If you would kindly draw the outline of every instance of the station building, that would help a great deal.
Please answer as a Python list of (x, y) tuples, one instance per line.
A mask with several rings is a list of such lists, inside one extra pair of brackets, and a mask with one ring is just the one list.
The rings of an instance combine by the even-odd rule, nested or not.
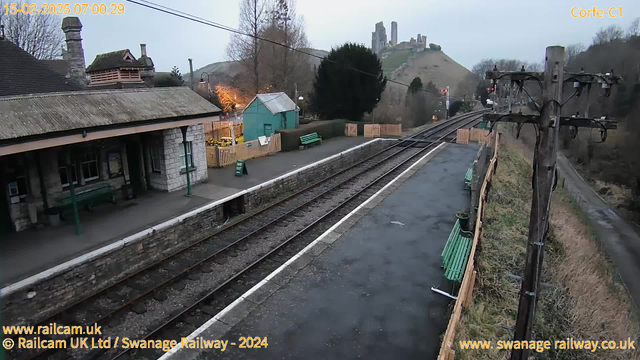
[[(205, 137), (203, 123), (218, 121), (221, 110), (204, 99), (187, 87), (155, 88), (96, 89), (88, 84), (79, 34), (81, 26), (77, 18), (64, 18), (63, 25), (67, 39), (67, 53), (65, 59), (69, 70), (66, 76), (56, 71), (48, 63), (36, 59), (7, 40), (0, 38), (0, 138), (0, 234), (36, 227), (50, 225), (74, 203), (79, 207), (90, 206), (99, 201), (117, 201), (130, 198), (149, 189), (173, 191), (187, 186), (187, 172), (192, 184), (207, 180)], [(143, 62), (136, 71), (149, 71)], [(136, 82), (143, 83), (144, 76), (136, 75)], [(127, 53), (117, 53), (125, 57), (131, 56)]]

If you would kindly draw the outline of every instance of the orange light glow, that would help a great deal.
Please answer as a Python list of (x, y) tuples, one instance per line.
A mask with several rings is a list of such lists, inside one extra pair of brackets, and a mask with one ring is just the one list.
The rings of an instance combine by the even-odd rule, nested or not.
[(236, 108), (243, 108), (246, 104), (248, 100), (242, 95), (238, 89), (230, 86), (220, 85), (215, 86), (215, 90), (221, 105), (223, 106), (223, 111), (228, 112)]

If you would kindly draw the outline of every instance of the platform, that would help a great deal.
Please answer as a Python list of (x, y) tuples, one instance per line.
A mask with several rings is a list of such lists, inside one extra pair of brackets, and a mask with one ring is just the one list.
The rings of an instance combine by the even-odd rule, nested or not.
[[(281, 276), (268, 277), (192, 334), (190, 338), (221, 339), (230, 341), (226, 351), (212, 350), (206, 352), (190, 349), (176, 349), (164, 355), (162, 360), (205, 359), (214, 358), (231, 359), (404, 359), (409, 358), (436, 359), (440, 343), (439, 337), (446, 329), (450, 299), (430, 291), (432, 286), (447, 287), (440, 264), (440, 256), (455, 220), (455, 212), (469, 207), (469, 194), (464, 185), (464, 176), (478, 149), (475, 145), (448, 144), (436, 151), (426, 163), (416, 166), (415, 173), (398, 177), (398, 181), (353, 212), (308, 247), (299, 258), (315, 257), (296, 273), (292, 270), (299, 262), (295, 260), (275, 272), (286, 271), (296, 274), (284, 285)], [(268, 337), (267, 349), (238, 349), (240, 336)]]
[(315, 146), (301, 151), (283, 152), (260, 158), (250, 160), (246, 162), (250, 175), (239, 178), (234, 176), (234, 166), (208, 169), (209, 181), (193, 186), (193, 197), (185, 197), (186, 189), (170, 192), (149, 191), (133, 200), (121, 201), (116, 204), (107, 203), (96, 207), (90, 212), (80, 211), (82, 235), (75, 235), (75, 227), (72, 221), (68, 221), (60, 227), (31, 230), (8, 234), (0, 240), (0, 285), (4, 286), (13, 283), (119, 240), (127, 236), (214, 201), (219, 200), (251, 187), (285, 174), (371, 140), (360, 137), (340, 137), (325, 140), (321, 146)]

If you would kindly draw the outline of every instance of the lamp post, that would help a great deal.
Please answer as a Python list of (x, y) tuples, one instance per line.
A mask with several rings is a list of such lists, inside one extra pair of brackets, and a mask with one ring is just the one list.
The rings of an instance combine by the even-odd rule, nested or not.
[[(303, 96), (300, 96), (296, 99), (301, 102), (305, 101), (304, 100), (304, 97)], [(303, 112), (301, 111), (300, 111), (301, 113)], [(301, 109), (302, 111), (302, 108)]]
[(207, 81), (206, 81), (208, 92), (208, 98), (211, 103), (211, 91), (209, 74), (206, 72), (202, 72), (201, 75), (200, 80), (200, 84), (205, 84), (204, 77), (206, 74)]

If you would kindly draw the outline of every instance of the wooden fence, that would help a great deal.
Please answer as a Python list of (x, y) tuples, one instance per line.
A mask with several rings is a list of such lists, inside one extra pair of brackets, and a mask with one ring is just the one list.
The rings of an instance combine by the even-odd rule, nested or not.
[(402, 136), (402, 124), (364, 124), (364, 137), (369, 138), (379, 137), (384, 136)]
[(259, 140), (255, 140), (228, 147), (206, 146), (207, 164), (208, 167), (220, 167), (233, 164), (238, 160), (246, 160), (264, 156), (273, 153), (281, 151), (281, 134), (273, 134), (269, 139), (268, 145), (260, 145)]
[[(215, 139), (219, 140), (223, 137), (231, 137), (231, 128), (234, 124), (232, 121), (215, 121), (217, 122), (204, 123), (205, 138), (210, 139)], [(244, 123), (240, 122), (235, 124), (235, 128), (234, 132), (236, 137), (243, 134), (243, 124)]]
[(478, 204), (477, 215), (472, 246), (464, 275), (447, 329), (443, 339), (438, 357), (438, 360), (452, 360), (455, 358), (454, 343), (456, 328), (461, 316), (462, 308), (466, 309), (470, 306), (472, 299), (472, 294), (476, 277), (475, 264), (475, 254), (478, 243), (482, 238), (482, 221), (487, 193), (487, 189), (492, 176), (494, 172), (498, 154), (499, 133), (492, 139), (494, 153), (490, 162), (480, 191)]
[(471, 141), (482, 143), (486, 143), (490, 141), (490, 130), (477, 128), (473, 128), (469, 129), (458, 129), (457, 132), (456, 143), (463, 144), (467, 144)]
[(348, 122), (345, 126), (345, 136), (350, 137), (356, 137), (357, 135), (357, 124), (349, 123)]
[(469, 129), (459, 129), (457, 130), (456, 139), (456, 143), (461, 144), (468, 144), (470, 139), (470, 134)]
[(470, 130), (469, 141), (475, 141), (481, 143), (486, 143), (490, 141), (490, 131), (486, 129), (475, 128), (471, 128)]

